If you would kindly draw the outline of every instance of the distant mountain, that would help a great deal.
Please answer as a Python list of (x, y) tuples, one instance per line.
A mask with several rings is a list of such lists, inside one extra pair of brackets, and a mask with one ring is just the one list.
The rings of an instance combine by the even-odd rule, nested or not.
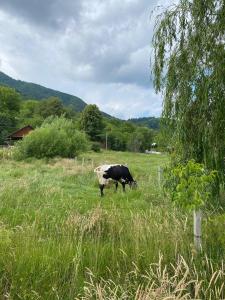
[(127, 120), (137, 125), (143, 126), (153, 129), (158, 130), (160, 127), (160, 118), (154, 117), (145, 117), (141, 118), (135, 118)]
[[(23, 95), (24, 99), (31, 99), (40, 100), (54, 96), (60, 98), (64, 105), (72, 107), (75, 111), (79, 112), (83, 110), (87, 104), (80, 98), (69, 94), (58, 91), (36, 84), (19, 80), (14, 79), (4, 73), (0, 71), (0, 85), (8, 86), (16, 90)], [(148, 127), (154, 129), (159, 129), (159, 118), (151, 117), (146, 118), (139, 118), (127, 120), (138, 125)], [(103, 116), (109, 119), (119, 120), (118, 118), (114, 117), (102, 112)]]
[(68, 94), (51, 89), (42, 86), (37, 84), (26, 82), (20, 80), (16, 80), (10, 77), (2, 72), (0, 72), (0, 85), (3, 85), (8, 86), (15, 89), (23, 95), (25, 99), (38, 99), (36, 100), (47, 98), (52, 96), (60, 98), (62, 100), (63, 104), (67, 106), (71, 106), (75, 111), (79, 112), (83, 110), (87, 104), (81, 99), (78, 97)]

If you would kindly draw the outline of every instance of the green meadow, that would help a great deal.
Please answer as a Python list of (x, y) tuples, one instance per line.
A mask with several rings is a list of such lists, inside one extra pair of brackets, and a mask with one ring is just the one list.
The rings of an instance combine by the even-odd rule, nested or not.
[[(165, 155), (150, 155), (108, 151), (99, 153), (88, 153), (76, 159), (29, 160), (20, 162), (4, 158), (0, 160), (0, 299), (134, 299), (224, 299), (225, 295), (224, 281), (225, 272), (223, 263), (225, 246), (225, 215), (222, 207), (205, 209), (203, 223), (203, 245), (201, 253), (197, 253), (193, 244), (193, 225), (192, 214), (175, 207), (166, 196), (158, 181), (158, 167), (164, 167), (170, 159)], [(93, 171), (95, 167), (104, 163), (120, 163), (127, 164), (133, 176), (138, 181), (138, 188), (132, 191), (128, 186), (123, 194), (121, 185), (116, 193), (113, 186), (106, 188), (104, 198), (100, 197), (96, 175)]]

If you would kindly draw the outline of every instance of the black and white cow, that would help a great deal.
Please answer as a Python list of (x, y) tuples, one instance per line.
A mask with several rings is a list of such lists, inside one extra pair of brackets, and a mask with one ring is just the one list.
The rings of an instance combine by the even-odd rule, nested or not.
[(110, 181), (114, 181), (115, 183), (116, 191), (118, 187), (118, 182), (120, 182), (123, 188), (123, 191), (125, 191), (125, 186), (127, 183), (131, 187), (136, 187), (137, 185), (136, 181), (133, 179), (128, 168), (129, 167), (127, 167), (123, 165), (116, 164), (112, 165), (102, 165), (96, 168), (94, 171), (97, 175), (99, 181), (99, 185), (101, 196), (104, 196), (103, 192), (105, 185), (107, 185)]

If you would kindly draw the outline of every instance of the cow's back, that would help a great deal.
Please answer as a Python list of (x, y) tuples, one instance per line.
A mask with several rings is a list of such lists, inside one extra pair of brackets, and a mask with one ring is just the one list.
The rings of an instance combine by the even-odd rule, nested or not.
[(104, 178), (108, 179), (109, 178), (113, 179), (114, 180), (118, 180), (122, 179), (133, 180), (128, 168), (126, 166), (122, 165), (113, 165), (115, 166), (111, 166), (105, 173)]

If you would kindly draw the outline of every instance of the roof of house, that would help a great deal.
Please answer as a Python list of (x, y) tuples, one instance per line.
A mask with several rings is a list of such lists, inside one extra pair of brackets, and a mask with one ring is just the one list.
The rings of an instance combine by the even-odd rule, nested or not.
[(24, 127), (19, 129), (20, 130), (18, 130), (7, 136), (7, 138), (21, 138), (25, 135), (27, 135), (31, 130), (35, 130), (34, 129), (32, 126), (28, 125)]

